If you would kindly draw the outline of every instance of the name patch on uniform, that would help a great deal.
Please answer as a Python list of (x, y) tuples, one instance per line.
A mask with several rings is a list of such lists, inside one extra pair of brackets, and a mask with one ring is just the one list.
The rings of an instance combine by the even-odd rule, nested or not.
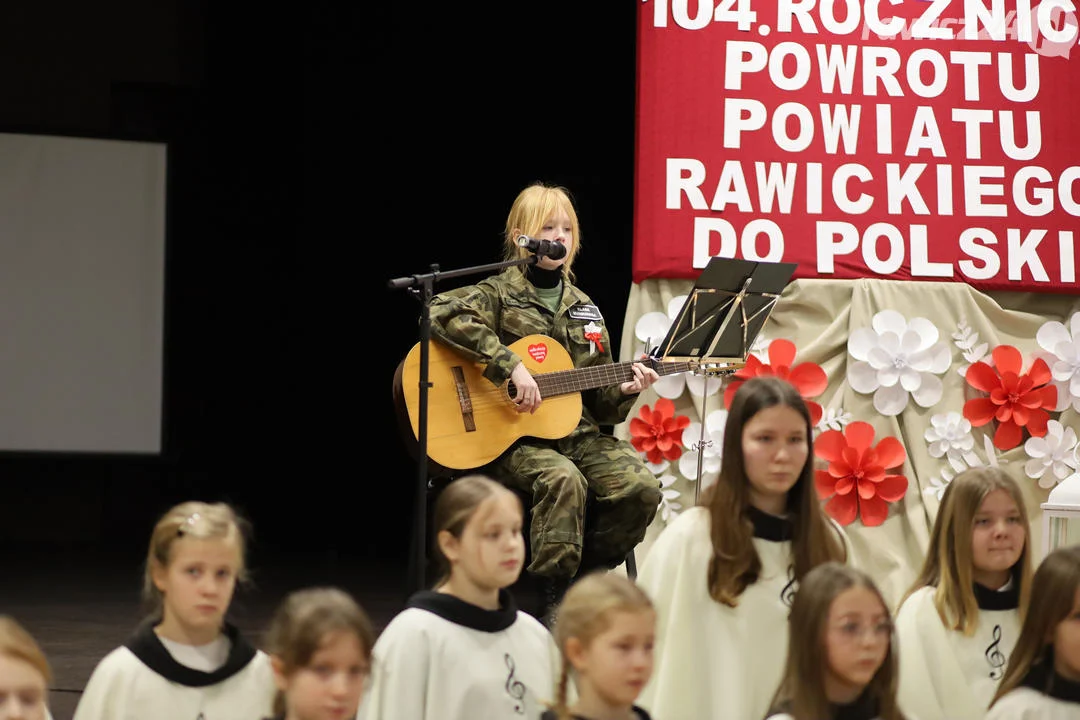
[(582, 304), (572, 306), (567, 310), (570, 317), (576, 320), (603, 320), (602, 316), (598, 308), (594, 305)]

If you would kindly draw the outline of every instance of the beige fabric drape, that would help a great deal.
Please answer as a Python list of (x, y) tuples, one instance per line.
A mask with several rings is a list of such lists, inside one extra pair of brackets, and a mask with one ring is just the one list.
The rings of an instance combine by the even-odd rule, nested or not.
[[(889, 434), (903, 442), (908, 460), (899, 471), (910, 481), (906, 497), (890, 507), (889, 517), (882, 526), (864, 527), (859, 519), (845, 527), (857, 552), (857, 562), (873, 576), (894, 608), (920, 567), (939, 500), (927, 491), (949, 466), (948, 459), (931, 457), (924, 435), (934, 415), (951, 411), (962, 413), (964, 402), (977, 394), (957, 371), (968, 364), (953, 337), (962, 321), (987, 345), (987, 358), (996, 345), (1014, 345), (1024, 356), (1024, 372), (1029, 368), (1036, 352), (1041, 352), (1035, 334), (1044, 323), (1053, 320), (1069, 324), (1069, 317), (1080, 309), (1080, 297), (1032, 293), (982, 293), (963, 283), (867, 280), (796, 280), (788, 285), (761, 333), (765, 341), (787, 338), (798, 348), (794, 364), (809, 361), (819, 364), (830, 378), (826, 391), (814, 399), (825, 408), (842, 408), (852, 419), (870, 423), (875, 429), (875, 443)], [(872, 394), (855, 393), (846, 379), (847, 364), (854, 362), (846, 346), (852, 330), (870, 326), (874, 313), (889, 309), (899, 311), (908, 321), (920, 316), (934, 323), (951, 353), (952, 365), (939, 376), (943, 384), (942, 398), (932, 407), (922, 408), (912, 399), (901, 413), (890, 418), (875, 411)], [(650, 279), (632, 286), (623, 326), (619, 360), (638, 358), (644, 346), (635, 336), (635, 324), (646, 312), (666, 312), (670, 300), (691, 291), (692, 280)], [(1041, 557), (1041, 506), (1049, 492), (1025, 474), (1026, 453), (1022, 444), (1006, 452), (996, 452), (994, 460), (1019, 482), (1025, 492), (1034, 560)], [(686, 390), (675, 401), (676, 413), (698, 421), (702, 398)], [(678, 491), (684, 508), (694, 503), (696, 479), (679, 476), (671, 489)], [(635, 556), (639, 565), (645, 561), (651, 544), (665, 523), (659, 512)], [(977, 455), (988, 465), (982, 437), (993, 434), (995, 424), (972, 429)], [(1080, 420), (1072, 409), (1049, 415), (1080, 433)], [(630, 416), (635, 417), (641, 405), (653, 405), (658, 397), (652, 388), (641, 395)], [(723, 407), (723, 390), (705, 399), (705, 414)], [(615, 428), (620, 437), (629, 438), (629, 420)]]

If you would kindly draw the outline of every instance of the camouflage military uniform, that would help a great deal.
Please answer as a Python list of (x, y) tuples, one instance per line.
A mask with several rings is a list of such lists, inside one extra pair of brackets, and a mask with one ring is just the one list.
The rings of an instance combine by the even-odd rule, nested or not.
[[(624, 421), (637, 396), (622, 394), (617, 384), (582, 392), (583, 411), (579, 424), (562, 440), (521, 438), (483, 470), (502, 482), (532, 496), (529, 572), (552, 578), (572, 578), (579, 568), (616, 567), (644, 537), (661, 501), (659, 482), (630, 444), (602, 431), (599, 425), (613, 425)], [(507, 347), (523, 337), (536, 334), (548, 335), (567, 349), (576, 368), (612, 362), (610, 338), (602, 317), (590, 298), (564, 278), (561, 301), (555, 314), (540, 300), (532, 283), (514, 266), (479, 283), (440, 294), (433, 299), (430, 310), (432, 336), (474, 361), (485, 363), (484, 376), (498, 386), (505, 382), (520, 359)], [(590, 535), (584, 539), (587, 491), (595, 496), (595, 516), (589, 520)], [(601, 326), (600, 343), (595, 345), (584, 336), (590, 323)]]

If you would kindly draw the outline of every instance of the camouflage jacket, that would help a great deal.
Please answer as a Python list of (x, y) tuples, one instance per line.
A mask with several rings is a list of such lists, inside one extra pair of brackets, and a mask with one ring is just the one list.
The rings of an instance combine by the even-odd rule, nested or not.
[[(553, 314), (537, 295), (534, 287), (517, 267), (511, 267), (476, 284), (441, 293), (432, 299), (430, 310), (432, 336), (472, 360), (485, 365), (484, 376), (496, 385), (503, 385), (521, 359), (508, 346), (528, 335), (541, 334), (551, 337), (568, 351), (575, 369), (613, 362), (610, 337), (601, 313), (586, 294), (563, 278), (563, 292), (558, 310)], [(597, 431), (599, 425), (613, 425), (624, 421), (638, 395), (623, 395), (617, 384), (582, 392), (583, 411), (581, 421), (571, 436)], [(600, 333), (600, 343), (594, 343), (584, 335), (598, 329)]]

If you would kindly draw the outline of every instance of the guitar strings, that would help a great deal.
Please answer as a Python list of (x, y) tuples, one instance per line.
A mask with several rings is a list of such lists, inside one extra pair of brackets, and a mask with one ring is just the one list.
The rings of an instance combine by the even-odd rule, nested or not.
[[(489, 390), (473, 391), (469, 393), (470, 406), (475, 410), (502, 406), (512, 410), (514, 406), (512, 398), (501, 388), (496, 388)], [(442, 402), (438, 403), (439, 407), (451, 406), (465, 411), (456, 393), (452, 394), (446, 393)], [(556, 400), (567, 395), (566, 393), (556, 394), (546, 398), (541, 388), (541, 401), (546, 402)]]
[[(581, 368), (575, 368), (534, 375), (540, 390), (541, 402), (549, 402), (570, 393), (583, 391), (606, 385), (611, 385), (632, 380), (631, 361)], [(432, 388), (440, 388), (444, 399), (433, 404), (441, 409), (450, 406), (463, 414), (469, 411), (485, 410), (496, 407), (503, 407), (514, 410), (514, 400), (509, 392), (506, 384), (496, 387), (477, 389), (469, 382), (462, 384), (452, 375), (448, 374), (446, 379), (432, 384)], [(662, 363), (665, 374), (692, 370), (692, 363), (677, 362), (673, 363)], [(466, 398), (469, 406), (463, 405)]]

